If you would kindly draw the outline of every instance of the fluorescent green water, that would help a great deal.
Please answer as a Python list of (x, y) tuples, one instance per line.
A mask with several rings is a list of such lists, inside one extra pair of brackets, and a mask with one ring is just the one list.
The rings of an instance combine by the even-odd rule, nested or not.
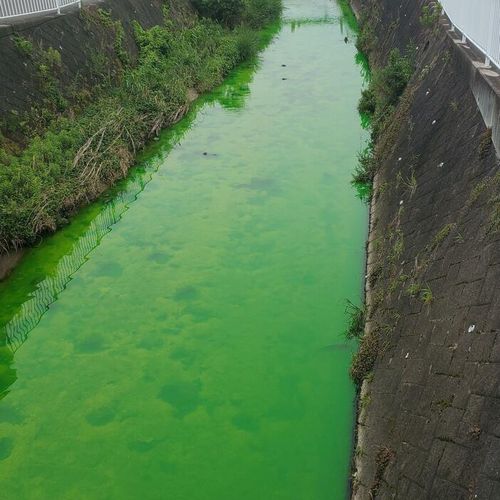
[(344, 35), (354, 38), (335, 3), (319, 0), (309, 4), (289, 3), (288, 19), (309, 18), (309, 23), (286, 22), (263, 54), (258, 67), (241, 68), (181, 123), (144, 154), (137, 169), (106, 199), (84, 210), (71, 225), (30, 251), (8, 281), (0, 285), (0, 330), (4, 346), (0, 348), (0, 476), (2, 499), (320, 500), (345, 498), (348, 483), (354, 392), (347, 375), (352, 349), (342, 339), (345, 299), (359, 300), (367, 211), (348, 183), (363, 136), (356, 110), (362, 79), (352, 43), (344, 44)]

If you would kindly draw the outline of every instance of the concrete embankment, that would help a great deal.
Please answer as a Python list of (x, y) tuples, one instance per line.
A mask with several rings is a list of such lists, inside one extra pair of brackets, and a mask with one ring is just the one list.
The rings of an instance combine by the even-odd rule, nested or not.
[(416, 47), (417, 69), (388, 126), (377, 141), (382, 160), (376, 176), (368, 251), (368, 277), (366, 287), (368, 318), (366, 333), (378, 332), (378, 354), (372, 374), (364, 381), (360, 398), (353, 498), (360, 499), (377, 498), (500, 499), (500, 179), (497, 154), (499, 122), (499, 75), (481, 67), (480, 58), (471, 47), (458, 43), (443, 18), (433, 29), (424, 27), (421, 20), (423, 2), (405, 1), (397, 5), (388, 0), (356, 3), (377, 39), (370, 60), (375, 69), (385, 64), (392, 47), (403, 51), (411, 41)]

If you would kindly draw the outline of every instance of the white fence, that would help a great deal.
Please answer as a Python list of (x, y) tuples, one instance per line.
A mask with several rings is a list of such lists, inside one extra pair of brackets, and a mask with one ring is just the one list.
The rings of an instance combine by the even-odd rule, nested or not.
[(441, 4), (452, 23), (463, 35), (468, 40), (476, 46), (485, 56), (487, 65), (492, 62), (498, 67), (500, 67), (500, 0), (441, 0)]
[(0, 20), (22, 16), (50, 12), (55, 12), (60, 13), (62, 8), (71, 5), (78, 4), (81, 8), (81, 0), (0, 0)]

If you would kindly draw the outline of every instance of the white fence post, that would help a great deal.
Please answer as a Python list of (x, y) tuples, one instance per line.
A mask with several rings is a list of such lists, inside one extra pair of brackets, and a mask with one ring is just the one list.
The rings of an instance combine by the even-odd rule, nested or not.
[(80, 9), (82, 6), (82, 0), (0, 0), (0, 21), (6, 20), (27, 15), (35, 15), (50, 12), (57, 12), (57, 14), (61, 14), (62, 9), (71, 5), (77, 5)]

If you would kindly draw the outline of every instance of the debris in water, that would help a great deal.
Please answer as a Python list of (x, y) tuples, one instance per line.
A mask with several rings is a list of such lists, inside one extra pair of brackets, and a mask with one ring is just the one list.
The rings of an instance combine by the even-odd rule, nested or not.
[(468, 333), (473, 333), (476, 327), (476, 325), (472, 324), (474, 325), (470, 325), (468, 329)]

